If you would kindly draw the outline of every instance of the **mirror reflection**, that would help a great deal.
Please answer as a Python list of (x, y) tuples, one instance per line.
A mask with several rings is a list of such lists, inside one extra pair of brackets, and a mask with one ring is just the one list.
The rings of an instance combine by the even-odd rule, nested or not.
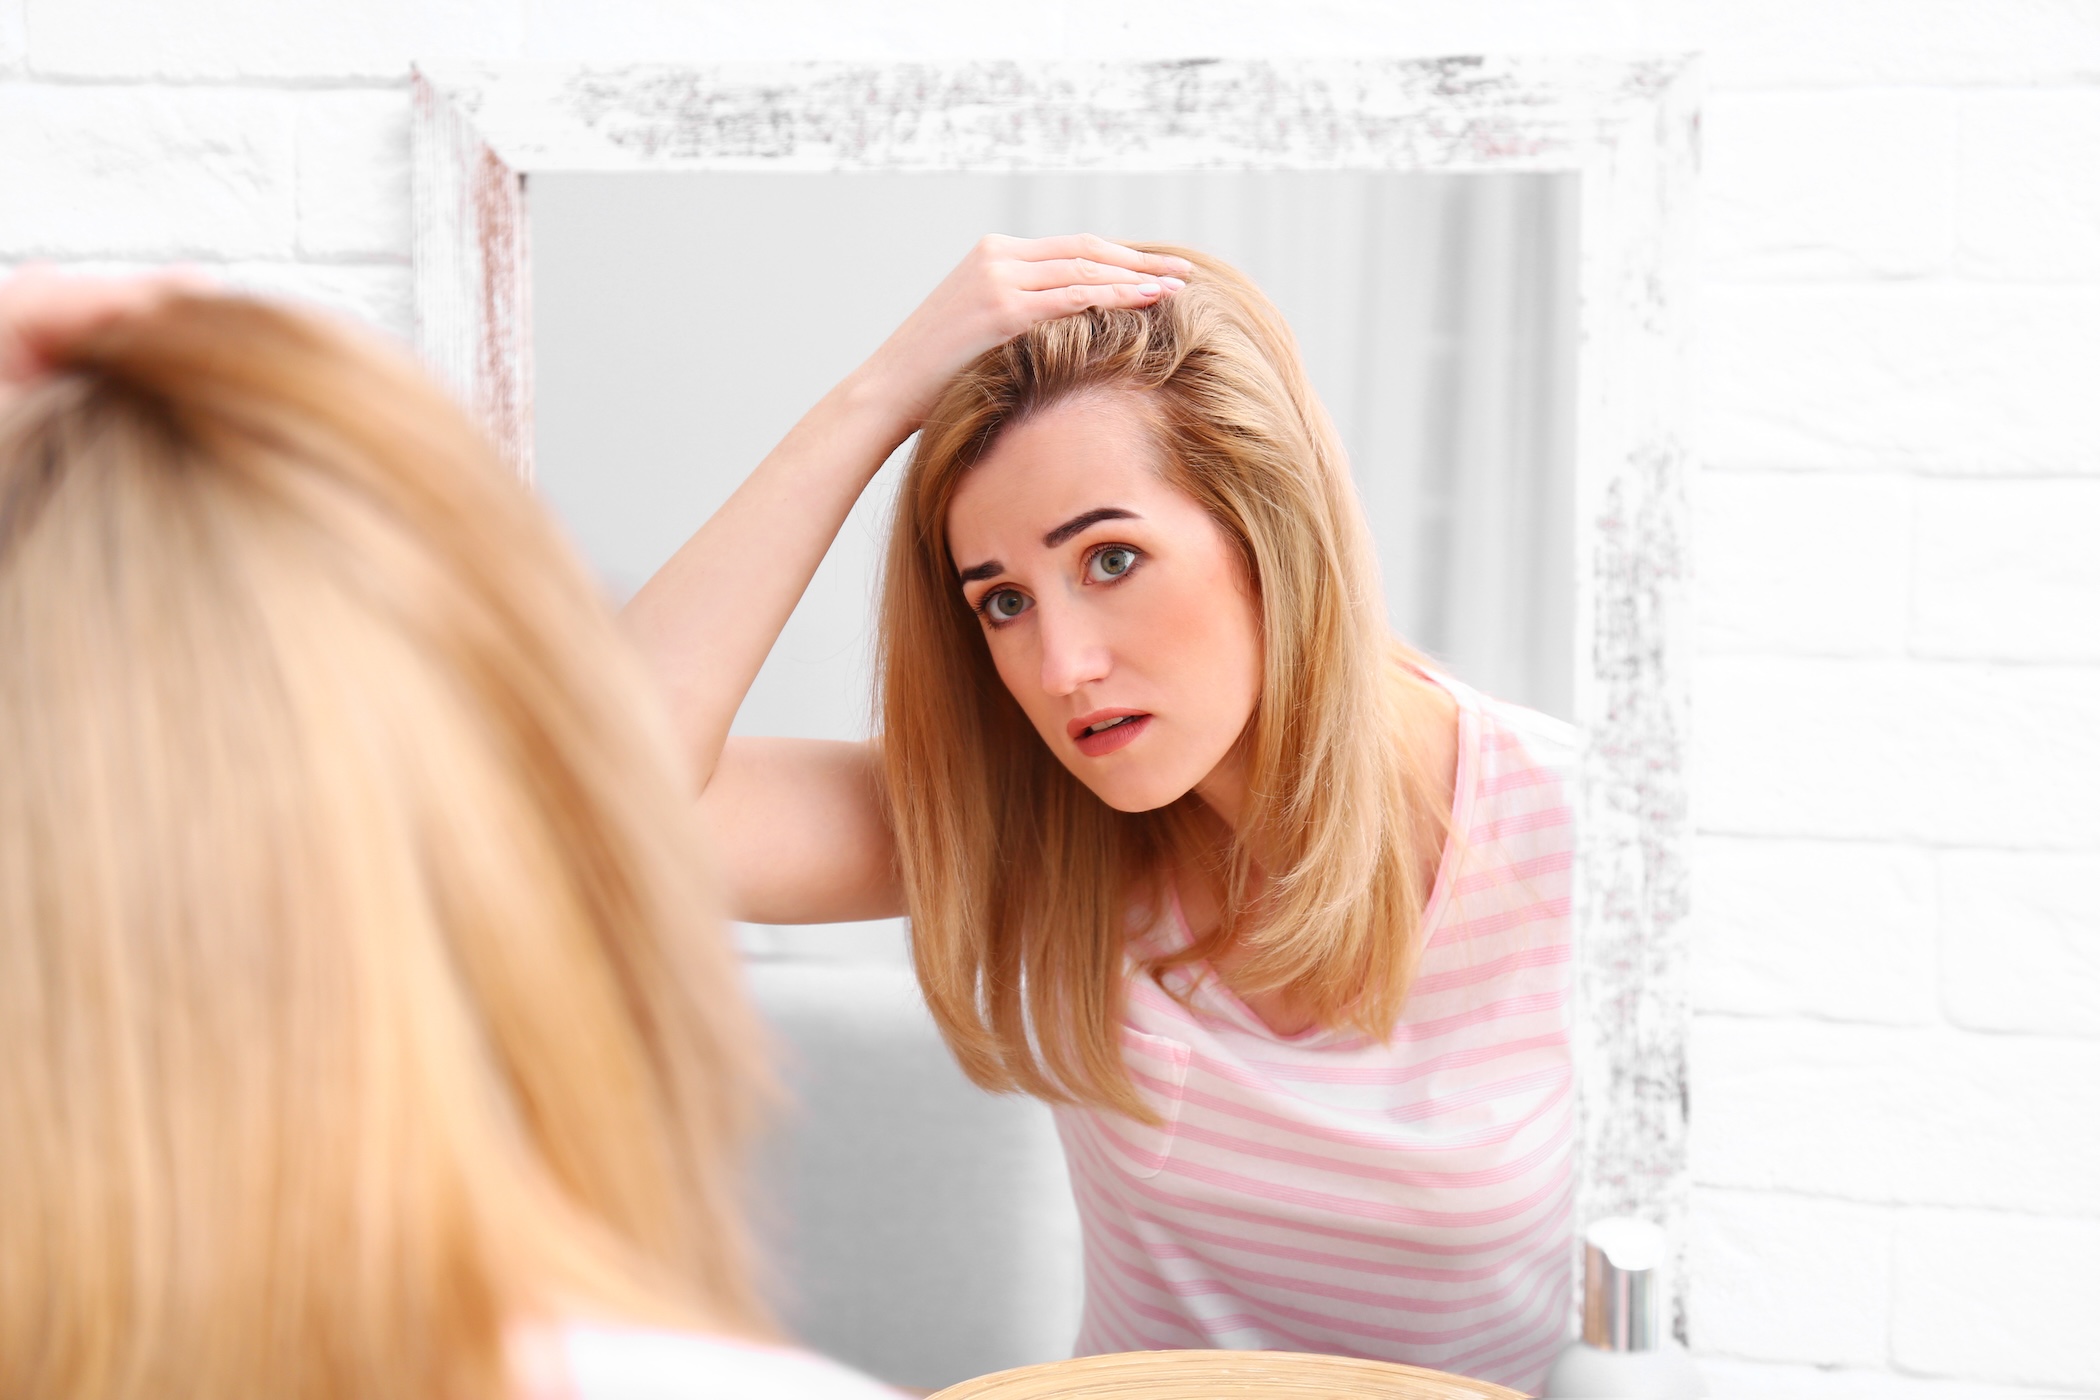
[[(1543, 794), (1561, 736), (1528, 750), (1524, 714), (1571, 715), (1576, 186), (1570, 176), (1210, 171), (1106, 174), (545, 176), (532, 181), (537, 484), (617, 598), (639, 591), (829, 389), (863, 363), (987, 230), (1035, 239), (1087, 228), (1138, 244), (1186, 246), (1236, 267), (1282, 313), (1343, 452), (1375, 546), (1375, 577), (1392, 631), (1463, 688), (1510, 704), (1453, 727), (1452, 758), (1388, 786), (1457, 789)], [(1328, 1306), (1369, 1286), (1314, 1269), (1292, 1281), (1256, 1255), (1212, 1260), (1191, 1294), (1127, 1242), (1182, 1207), (1222, 1129), (1187, 1108), (1208, 1093), (1185, 1078), (1196, 1035), (1162, 1021), (1125, 1030), (1170, 1049), (1162, 1064), (1124, 1053), (1141, 1116), (986, 1096), (971, 1086), (928, 1019), (895, 922), (868, 923), (897, 902), (815, 889), (768, 894), (758, 873), (740, 904), (755, 990), (788, 1045), (798, 1107), (775, 1144), (773, 1216), (786, 1319), (811, 1344), (892, 1381), (927, 1386), (1083, 1349), (1269, 1344), (1408, 1359), (1532, 1387), (1557, 1344), (1565, 1308), (1567, 1110), (1564, 1000), (1531, 1022), (1479, 1030), (1467, 1055), (1537, 1058), (1494, 1146), (1442, 1122), (1429, 1086), (1497, 1093), (1410, 1070), (1420, 1056), (1348, 1071), (1414, 1087), (1378, 1107), (1335, 1099), (1322, 1112), (1428, 1124), (1414, 1147), (1475, 1155), (1447, 1176), (1516, 1171), (1524, 1190), (1485, 1207), (1512, 1226), (1494, 1239), (1407, 1225), (1385, 1247), (1467, 1256), (1524, 1241), (1482, 1264), (1489, 1285), (1454, 1299), (1406, 1268), (1376, 1280), (1386, 1304)], [(1052, 751), (1065, 717), (1051, 703), (1094, 675), (1057, 678), (1052, 630), (1071, 619), (1010, 521), (1052, 510), (1066, 465), (1140, 457), (1149, 421), (1136, 409), (1016, 418), (981, 456), (956, 465), (953, 501), (938, 521), (966, 602), (983, 619), (981, 685), (993, 670)], [(861, 493), (734, 714), (735, 735), (847, 741), (874, 734), (873, 603), (908, 443)], [(1546, 805), (1428, 844), (1402, 905), (1440, 958), (1438, 889), (1521, 868), (1558, 870), (1555, 889), (1508, 889), (1508, 909), (1473, 921), (1506, 932), (1416, 969), (1462, 1020), (1507, 991), (1551, 1000), (1566, 946), (1565, 808)], [(1232, 797), (1203, 789), (1201, 764), (1163, 800), (1089, 777), (1084, 759), (1107, 756), (1153, 718), (1108, 707), (1059, 760), (1115, 812), (1169, 812), (1149, 827), (1177, 926), (1194, 937), (1231, 925), (1252, 858), (1229, 834), (1192, 856)], [(1124, 480), (1110, 520), (1083, 509), (1041, 538), (1103, 586), (1189, 540)], [(1343, 1028), (1235, 982), (1229, 942), (1217, 956), (1223, 1011), (1254, 1042), (1290, 1043), (1320, 1080)], [(725, 782), (808, 753), (730, 745)], [(834, 808), (753, 803), (743, 814), (817, 830)], [(1456, 1308), (1468, 1344), (1400, 1342)], [(1271, 1256), (1309, 1248), (1292, 1230), (1336, 1227), (1272, 1221)], [(1530, 756), (1497, 777), (1462, 755), (1494, 748)], [(769, 537), (745, 540), (754, 597), (763, 595)], [(1172, 1004), (1193, 1004), (1202, 987), (1159, 976)], [(1237, 1297), (1244, 1313), (1207, 1311), (1193, 1296)], [(1235, 674), (1224, 643), (1211, 652), (1224, 691)], [(733, 898), (747, 859), (728, 843)], [(848, 865), (858, 839), (847, 822), (836, 840)], [(1545, 980), (1517, 988), (1502, 964)]]

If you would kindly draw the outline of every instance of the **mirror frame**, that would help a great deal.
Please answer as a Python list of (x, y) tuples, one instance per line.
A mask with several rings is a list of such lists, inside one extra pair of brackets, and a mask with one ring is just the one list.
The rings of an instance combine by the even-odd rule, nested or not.
[(1676, 1245), (1674, 1331), (1685, 1336), (1689, 824), (1685, 775), (1691, 648), (1686, 604), (1693, 203), (1699, 155), (1697, 65), (1688, 58), (1467, 58), (1081, 63), (418, 66), (413, 78), (413, 255), (417, 344), (523, 476), (532, 475), (530, 179), (537, 172), (723, 170), (777, 171), (1287, 169), (1576, 172), (1580, 179), (1574, 706), (1583, 735), (1574, 904), (1578, 1226), (1603, 1214), (1636, 1213), (1664, 1223)]

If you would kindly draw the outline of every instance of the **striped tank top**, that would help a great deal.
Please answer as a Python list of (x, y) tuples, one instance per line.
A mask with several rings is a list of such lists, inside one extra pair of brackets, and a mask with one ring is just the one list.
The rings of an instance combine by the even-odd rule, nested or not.
[[(1573, 730), (1439, 677), (1460, 702), (1453, 829), (1424, 914), (1425, 949), (1400, 1022), (1385, 1041), (1319, 1028), (1292, 1037), (1275, 1034), (1201, 963), (1169, 970), (1162, 985), (1134, 971), (1127, 984), (1123, 1053), (1138, 1091), (1160, 1114), (1158, 1127), (1089, 1105), (1056, 1108), (1083, 1230), (1086, 1293), (1078, 1354), (1162, 1348), (1269, 1348), (1352, 1355), (1437, 1368), (1535, 1392), (1569, 1328), (1573, 1121), (1570, 1000)], [(1191, 936), (1177, 904), (1139, 940), (1140, 952), (1183, 946)]]

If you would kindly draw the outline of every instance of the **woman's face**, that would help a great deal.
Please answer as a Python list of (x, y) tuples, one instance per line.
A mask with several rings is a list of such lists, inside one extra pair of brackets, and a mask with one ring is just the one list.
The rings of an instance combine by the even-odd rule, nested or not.
[(1230, 819), (1239, 805), (1239, 766), (1232, 753), (1261, 691), (1259, 610), (1236, 547), (1199, 504), (1166, 481), (1142, 402), (1125, 392), (1070, 399), (1009, 430), (962, 480), (948, 509), (947, 536), (963, 596), (977, 613), (1000, 677), (1058, 759), (1107, 804), (1124, 811), (1155, 810), (1196, 789)]

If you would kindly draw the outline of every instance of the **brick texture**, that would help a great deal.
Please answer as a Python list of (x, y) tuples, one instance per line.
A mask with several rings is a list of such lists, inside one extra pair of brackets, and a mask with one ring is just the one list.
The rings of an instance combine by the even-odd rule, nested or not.
[(85, 77), (143, 77), (195, 79), (361, 78), (400, 82), (412, 60), (459, 56), (493, 59), (520, 56), (523, 23), (515, 0), (361, 0), (353, 5), (334, 0), (27, 0), (32, 65), (39, 73)]
[(294, 245), (293, 101), (284, 93), (196, 88), (118, 87), (0, 83), (0, 224), (0, 257), (123, 257), (148, 258), (289, 256)]
[(1715, 466), (1944, 471), (2100, 474), (2100, 374), (2100, 287), (1880, 283), (1837, 286), (1717, 286), (1704, 298), (1706, 404), (1700, 442)]
[(0, 0), (0, 77), (19, 72), (25, 64), (27, 44), (23, 0)]
[(2063, 1390), (1896, 1374), (1885, 1369), (1759, 1362), (1708, 1354), (1700, 1357), (1699, 1366), (1710, 1400), (1860, 1400), (2041, 1400), (2063, 1400)]
[(2042, 93), (1978, 93), (1967, 95), (1960, 108), (1955, 267), (1962, 275), (2021, 280), (2100, 280), (2100, 179), (2075, 177), (2080, 168), (2090, 171), (2100, 152), (2100, 92), (2089, 89)]
[(1956, 1024), (1982, 1030), (2100, 1036), (2100, 853), (2063, 855), (2022, 852), (1949, 852), (1939, 860), (1940, 928), (1947, 1016)]
[(1171, 0), (1137, 7), (1108, 0), (1077, 0), (1069, 9), (1064, 33), (1067, 50), (1077, 56), (1108, 49), (1138, 57), (1184, 58), (1194, 51), (1239, 56), (1373, 52), (1444, 54), (1507, 50), (1511, 35), (1524, 35), (1521, 50), (1533, 53), (1643, 50), (1648, 22), (1642, 0), (1588, 0), (1580, 5), (1557, 4), (1552, 0), (1471, 0), (1464, 4), (1394, 5), (1382, 0), (1302, 0), (1285, 11), (1255, 3), (1214, 4), (1206, 0)]
[(2100, 668), (1985, 665), (1764, 657), (1718, 657), (1702, 661), (1696, 678), (1694, 780), (1702, 829), (1725, 833), (1900, 840), (1997, 847), (2090, 848), (2100, 844), (2100, 725)]
[[(965, 59), (1059, 52), (1073, 24), (1066, 6), (1044, 6), (1025, 0), (923, 0), (911, 5), (850, 5), (821, 0), (720, 0), (704, 5), (668, 5), (655, 0), (611, 0), (581, 5), (572, 0), (524, 0), (527, 53), (537, 59), (631, 61), (636, 54), (710, 62), (828, 60), (869, 61)], [(1228, 49), (1213, 42), (1206, 51), (1224, 54)]]
[(2054, 662), (2100, 662), (2100, 479), (2084, 480), (1940, 481), (1921, 484), (1917, 501), (1914, 609), (1910, 639), (1913, 650), (1935, 656)]
[(1890, 1346), (1896, 1363), (1922, 1372), (2019, 1381), (2091, 1394), (2100, 1392), (2100, 1325), (2095, 1325), (2096, 1304), (2100, 1304), (2100, 1220), (2053, 1220), (1969, 1212), (1916, 1212), (1903, 1215), (1896, 1231)]
[(1900, 475), (1804, 477), (1796, 473), (1704, 473), (1694, 494), (1695, 609), (1701, 653), (1770, 652), (1858, 657), (1898, 653), (1909, 614), (1914, 480)]
[[(240, 293), (284, 299), (321, 312), (345, 317), (408, 343), (413, 334), (412, 271), (406, 264), (325, 264), (291, 261), (199, 261), (188, 264), (226, 289)], [(158, 263), (99, 259), (57, 260), (59, 270), (80, 275), (126, 275), (157, 267)]]
[(1694, 1194), (1689, 1266), (1701, 1289), (1693, 1343), (1702, 1350), (1755, 1359), (1875, 1366), (1887, 1360), (1892, 1214), (1887, 1208), (1749, 1192), (1706, 1190)]
[(362, 320), (407, 342), (413, 336), (412, 275), (408, 265), (332, 265), (288, 262), (272, 263), (234, 263), (212, 269), (230, 285), (252, 293), (307, 302), (320, 309)]
[(297, 243), (300, 254), (311, 257), (352, 256), (406, 259), (410, 244), (409, 210), (398, 195), (409, 181), (409, 100), (404, 90), (302, 93), (297, 104)]
[(1956, 182), (1954, 163), (1960, 100), (1942, 91), (1905, 93), (1847, 91), (1832, 93), (1716, 93), (1704, 112), (1708, 276), (1721, 280), (1806, 279), (1914, 276), (1945, 270), (1953, 253)]
[(2040, 1213), (2100, 1215), (2100, 1042), (2027, 1036), (1982, 1036), (1944, 1029), (1905, 1029), (1701, 1015), (1694, 1024), (1692, 1150), (1695, 1179), (1701, 1184), (1749, 1190), (1784, 1190), (1856, 1201), (1986, 1207)]
[(2001, 3), (1947, 0), (1658, 0), (1652, 5), (1649, 34), (1656, 47), (1701, 49), (1709, 54), (1710, 79), (1716, 87), (1867, 86), (1915, 84), (2024, 84), (2080, 82), (2100, 68), (2100, 12), (2090, 0), (2005, 0)]
[(1881, 844), (1706, 837), (1698, 841), (1693, 869), (1693, 999), (1697, 1009), (1758, 1016), (1795, 1016), (1895, 1024), (1926, 1024), (1938, 1019), (1939, 979), (1934, 939), (1935, 869), (1929, 853), (1913, 848)]

